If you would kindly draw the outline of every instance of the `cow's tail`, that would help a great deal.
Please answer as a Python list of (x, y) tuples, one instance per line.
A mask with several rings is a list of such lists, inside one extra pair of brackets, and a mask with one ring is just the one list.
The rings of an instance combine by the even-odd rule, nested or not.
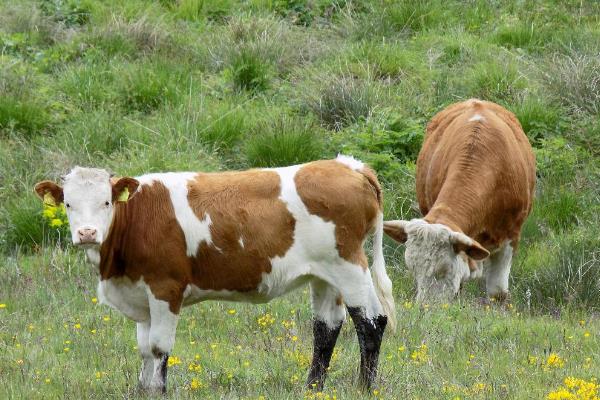
[(394, 333), (396, 329), (396, 314), (391, 280), (387, 274), (383, 250), (383, 223), (384, 219), (383, 214), (383, 201), (381, 187), (373, 171), (369, 167), (364, 167), (361, 172), (367, 179), (374, 190), (379, 206), (379, 211), (376, 222), (373, 243), (373, 263), (371, 269), (372, 276), (377, 296), (382, 306), (384, 314), (388, 317), (388, 325)]
[(383, 252), (383, 214), (381, 211), (377, 218), (373, 242), (373, 261), (371, 271), (376, 292), (384, 312), (388, 319), (388, 325), (394, 333), (396, 329), (396, 314), (393, 294), (392, 289), (392, 282), (387, 274)]

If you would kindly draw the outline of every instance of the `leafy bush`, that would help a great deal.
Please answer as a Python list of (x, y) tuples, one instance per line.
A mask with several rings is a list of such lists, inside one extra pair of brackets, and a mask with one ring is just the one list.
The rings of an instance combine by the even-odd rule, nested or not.
[(541, 40), (540, 36), (539, 27), (535, 25), (532, 21), (526, 21), (500, 27), (494, 36), (493, 41), (500, 45), (511, 48), (528, 48), (535, 49), (537, 45), (539, 45)]
[[(24, 250), (33, 250), (52, 243), (65, 243), (70, 238), (67, 227), (64, 224), (52, 226), (50, 221), (57, 218), (48, 219), (44, 217), (42, 202), (31, 193), (13, 200), (6, 205), (6, 230), (4, 236), (4, 244), (5, 250), (12, 251), (16, 248), (21, 248)], [(62, 217), (60, 221), (65, 221)]]
[(199, 135), (203, 141), (220, 148), (230, 149), (238, 142), (243, 135), (246, 125), (244, 115), (244, 111), (238, 107), (232, 108), (220, 107), (208, 115), (206, 119), (201, 120), (198, 127), (199, 131)]
[(48, 107), (43, 101), (38, 100), (37, 92), (39, 83), (37, 77), (34, 72), (19, 64), (4, 67), (0, 64), (0, 134), (5, 134), (11, 131), (14, 131), (27, 137), (31, 137), (48, 129), (52, 122), (52, 116), (49, 112)]
[(470, 91), (470, 96), (497, 102), (510, 102), (515, 100), (518, 94), (522, 92), (527, 86), (527, 80), (519, 71), (514, 62), (508, 61), (501, 62), (496, 61), (492, 62), (486, 62), (477, 64), (472, 70), (468, 79)]
[(325, 127), (332, 129), (339, 130), (348, 125), (369, 118), (373, 111), (378, 94), (375, 88), (367, 82), (362, 80), (358, 80), (351, 76), (345, 75), (331, 77), (322, 75), (315, 78), (313, 93), (308, 94), (305, 99), (306, 106), (315, 113)]
[(561, 110), (538, 97), (528, 96), (515, 105), (509, 105), (509, 109), (514, 113), (521, 124), (524, 131), (527, 135), (534, 146), (539, 146), (542, 139), (550, 137), (561, 132), (565, 128), (563, 127), (564, 121), (560, 119)]
[(318, 135), (318, 130), (309, 122), (305, 122), (298, 118), (283, 116), (272, 122), (259, 124), (254, 133), (246, 140), (245, 154), (251, 167), (278, 167), (291, 165), (323, 158), (323, 140)]
[(80, 0), (40, 0), (40, 7), (47, 15), (69, 27), (74, 26), (83, 25), (89, 22), (90, 15), (90, 11), (86, 4)]
[(121, 85), (118, 91), (120, 97), (126, 110), (133, 111), (149, 112), (154, 110), (163, 104), (174, 100), (177, 95), (177, 83), (183, 80), (181, 73), (177, 68), (172, 65), (165, 63), (157, 63), (155, 64), (149, 64), (134, 65), (127, 69), (122, 77)]
[(235, 89), (239, 91), (247, 90), (253, 92), (263, 91), (268, 88), (270, 71), (270, 67), (260, 56), (257, 52), (250, 48), (242, 47), (237, 54), (234, 55), (227, 73), (231, 80)]

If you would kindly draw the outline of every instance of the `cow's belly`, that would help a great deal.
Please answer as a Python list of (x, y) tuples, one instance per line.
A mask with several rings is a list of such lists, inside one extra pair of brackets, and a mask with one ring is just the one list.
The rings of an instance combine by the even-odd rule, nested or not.
[(106, 304), (122, 313), (129, 318), (135, 321), (140, 322), (149, 320), (150, 316), (148, 298), (148, 286), (144, 283), (143, 278), (133, 283), (129, 278), (123, 277), (100, 280), (98, 287), (98, 297), (101, 303)]

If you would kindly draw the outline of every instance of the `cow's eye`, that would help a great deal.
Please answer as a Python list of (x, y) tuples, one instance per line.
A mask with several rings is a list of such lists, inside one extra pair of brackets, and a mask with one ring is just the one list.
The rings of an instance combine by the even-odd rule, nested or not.
[(66, 203), (66, 207), (69, 208), (70, 208), (70, 204), (68, 203)]
[(108, 201), (107, 202), (106, 200), (105, 205), (107, 208), (110, 204), (110, 202)]

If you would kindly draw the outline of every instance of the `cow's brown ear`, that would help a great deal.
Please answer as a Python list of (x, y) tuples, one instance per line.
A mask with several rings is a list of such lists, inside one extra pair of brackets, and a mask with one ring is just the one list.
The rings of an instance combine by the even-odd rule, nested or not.
[(112, 192), (113, 202), (125, 202), (132, 198), (136, 195), (139, 183), (136, 179), (128, 177), (124, 177), (112, 182)]
[(397, 220), (392, 221), (384, 221), (384, 232), (393, 239), (401, 243), (405, 243), (407, 239), (406, 227), (409, 221)]
[(51, 181), (46, 180), (37, 183), (34, 187), (35, 192), (39, 198), (49, 205), (57, 205), (63, 202), (64, 198), (63, 192), (63, 188), (55, 183)]
[(478, 242), (473, 239), (462, 233), (456, 232), (452, 232), (450, 239), (451, 243), (453, 246), (454, 250), (457, 254), (463, 251), (468, 256), (473, 259), (478, 261), (486, 258), (490, 255), (489, 251), (482, 246)]

